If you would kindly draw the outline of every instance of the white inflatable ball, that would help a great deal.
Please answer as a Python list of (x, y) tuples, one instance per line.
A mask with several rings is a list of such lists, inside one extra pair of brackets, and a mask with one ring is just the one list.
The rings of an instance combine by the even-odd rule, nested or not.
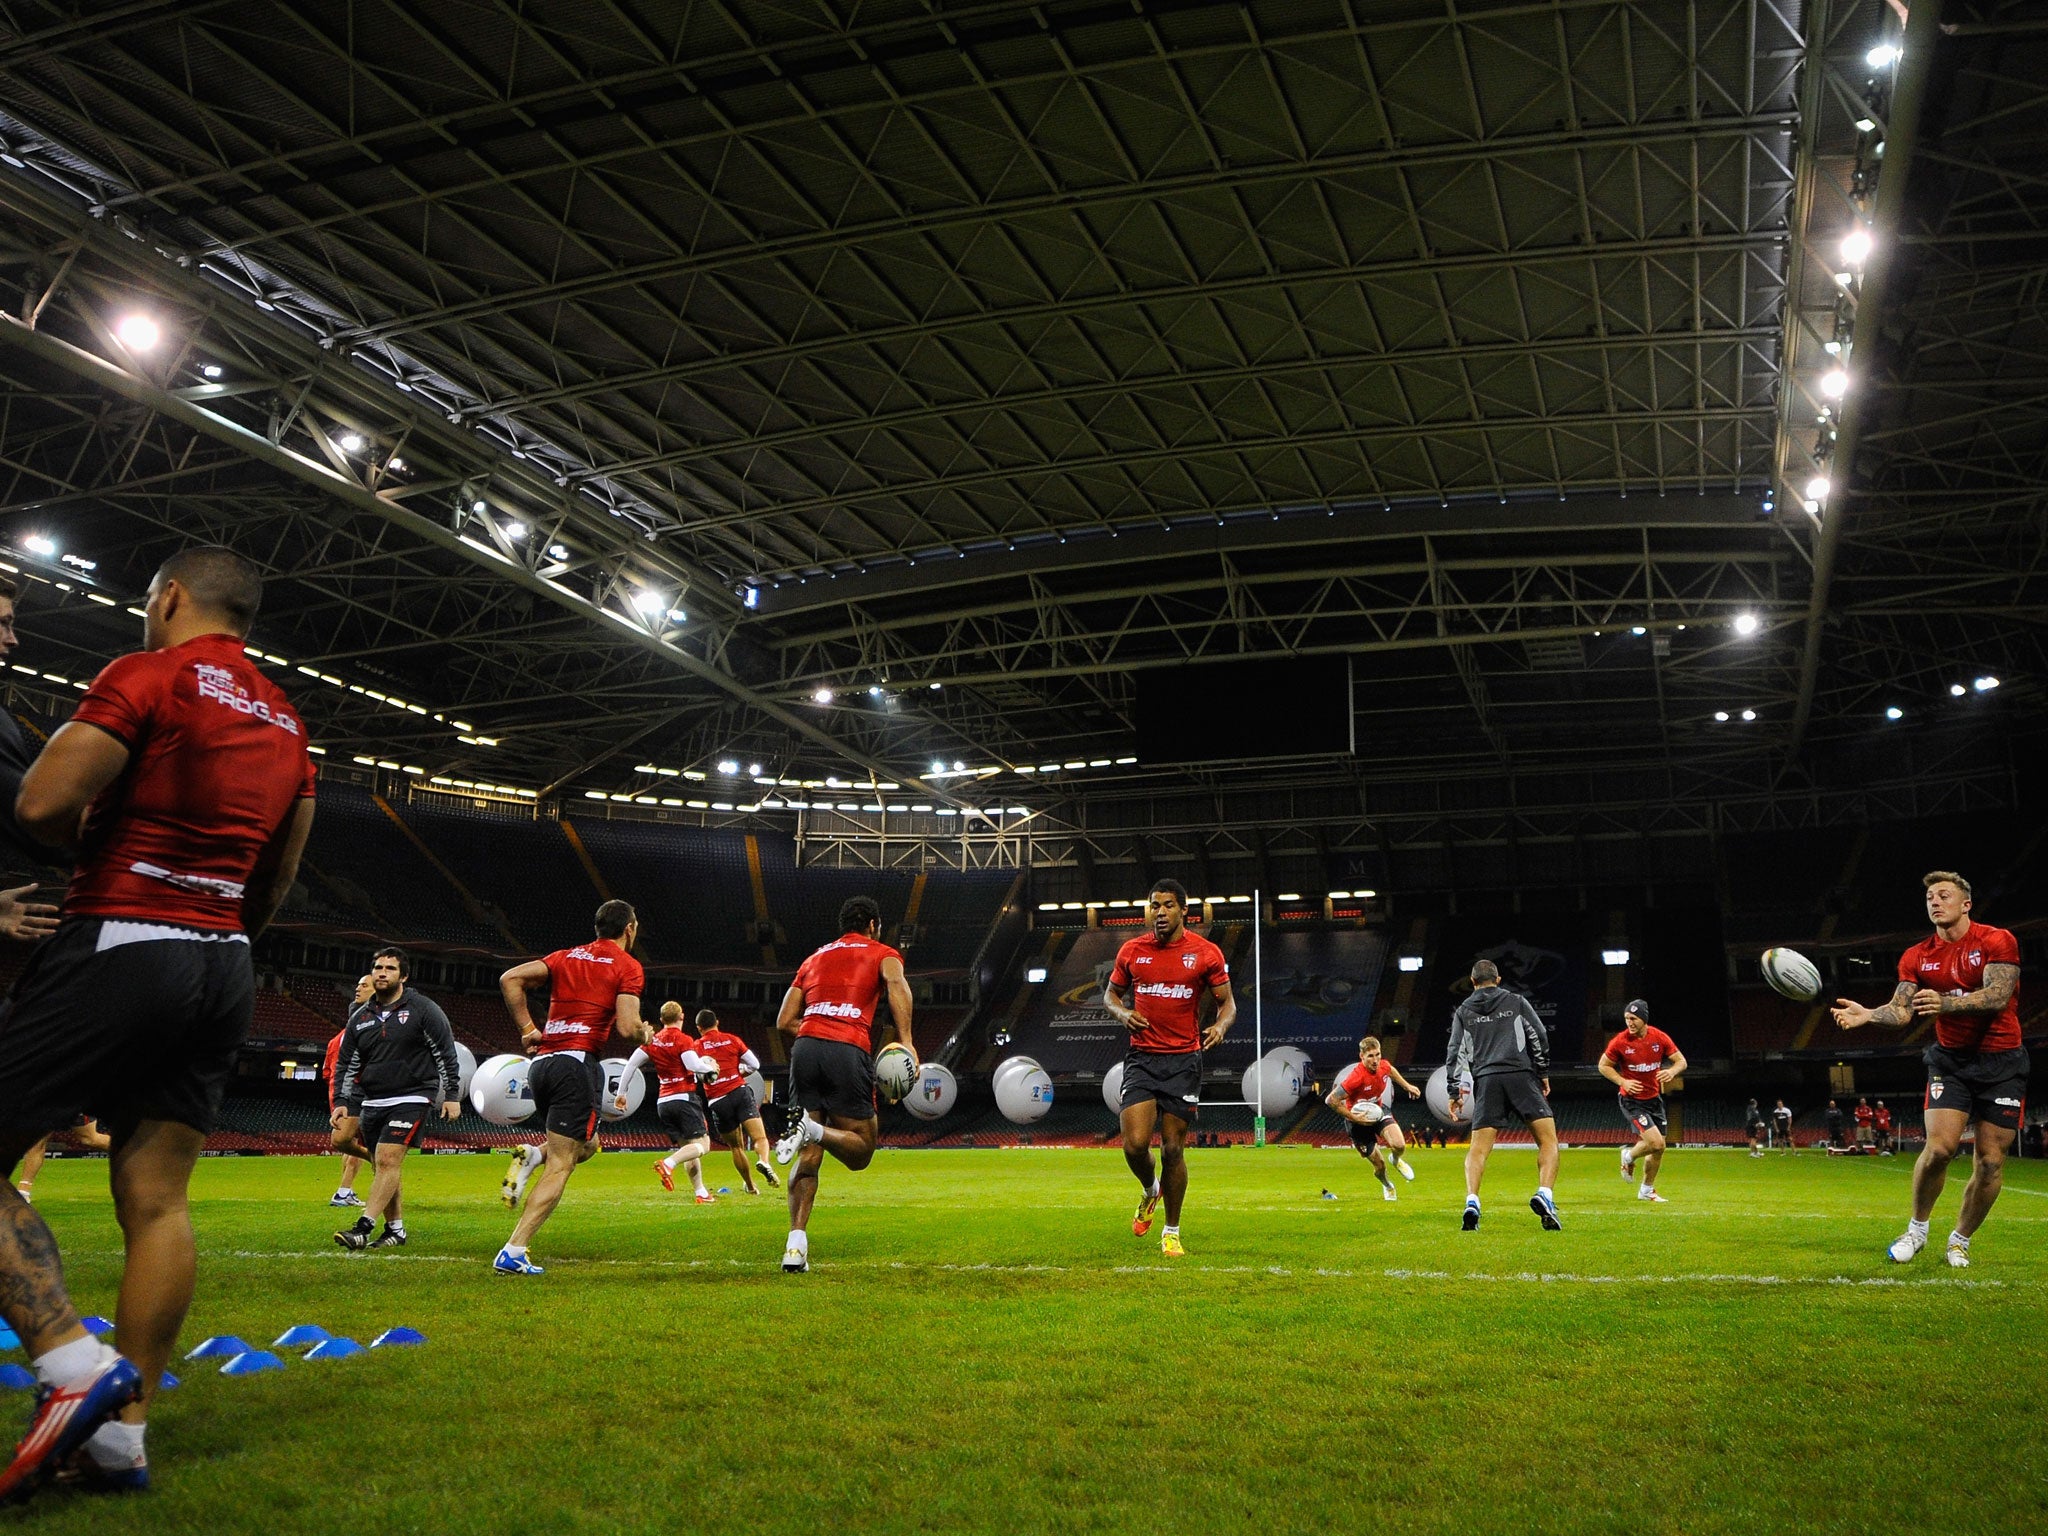
[[(626, 1058), (604, 1058), (600, 1064), (603, 1075), (604, 1089), (600, 1105), (601, 1118), (608, 1122), (630, 1118), (641, 1107), (646, 1091), (646, 1074), (638, 1068), (629, 1069)], [(621, 1090), (622, 1083), (627, 1103), (625, 1110), (618, 1109), (614, 1098)]]
[(1460, 1103), (1461, 1114), (1455, 1115), (1451, 1111), (1446, 1067), (1440, 1066), (1430, 1076), (1425, 1085), (1424, 1099), (1434, 1116), (1442, 1123), (1453, 1126), (1464, 1126), (1469, 1124), (1472, 1106), (1469, 1091)]
[(875, 1074), (877, 1087), (882, 1098), (892, 1104), (901, 1102), (917, 1083), (917, 1066), (909, 1050), (900, 1043), (892, 1042), (882, 1048), (875, 1058)]
[(1102, 1085), (1102, 1095), (1105, 1105), (1112, 1115), (1121, 1116), (1121, 1090), (1124, 1073), (1124, 1063), (1120, 1061), (1111, 1067), (1104, 1077)]
[(458, 1100), (466, 1100), (478, 1066), (478, 1061), (472, 1049), (458, 1040), (455, 1047), (458, 1061), (458, 1083), (457, 1096)]
[(1821, 991), (1822, 979), (1816, 966), (1798, 951), (1782, 947), (1765, 950), (1759, 960), (1764, 981), (1775, 991), (1792, 1001), (1812, 1001)]
[(952, 1110), (958, 1099), (958, 1084), (954, 1074), (943, 1065), (928, 1062), (921, 1066), (912, 1090), (903, 1100), (903, 1107), (916, 1118), (928, 1121), (940, 1119)]
[(745, 1078), (746, 1085), (753, 1090), (756, 1107), (767, 1103), (767, 1091), (765, 1079), (760, 1071), (756, 1070), (748, 1073)]
[(996, 1069), (992, 1079), (992, 1088), (998, 1091), (1008, 1075), (1017, 1072), (1027, 1072), (1033, 1070), (1040, 1070), (1040, 1064), (1033, 1058), (1020, 1054), (1008, 1057), (1001, 1062)]
[(1002, 1114), (1013, 1123), (1030, 1124), (1042, 1119), (1052, 1106), (1055, 1091), (1050, 1077), (1043, 1069), (1034, 1065), (1027, 1070), (1013, 1072), (999, 1079), (995, 1091), (997, 1105)]
[(535, 1113), (535, 1105), (529, 1079), (529, 1061), (524, 1056), (506, 1053), (494, 1056), (479, 1065), (470, 1085), (469, 1101), (477, 1113), (491, 1123), (504, 1126), (519, 1123)]
[(1288, 1054), (1277, 1048), (1251, 1065), (1242, 1076), (1241, 1087), (1244, 1099), (1255, 1111), (1269, 1119), (1288, 1113), (1298, 1105), (1305, 1090), (1302, 1053)]

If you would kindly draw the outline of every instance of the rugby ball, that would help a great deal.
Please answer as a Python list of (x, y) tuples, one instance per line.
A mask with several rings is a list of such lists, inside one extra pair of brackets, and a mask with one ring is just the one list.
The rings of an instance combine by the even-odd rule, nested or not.
[(1270, 1051), (1247, 1068), (1241, 1078), (1240, 1087), (1245, 1103), (1270, 1120), (1285, 1115), (1296, 1107), (1307, 1090), (1308, 1057), (1298, 1049), (1281, 1047)]
[(1053, 1105), (1054, 1087), (1048, 1073), (1035, 1065), (1027, 1070), (1012, 1072), (998, 1080), (995, 1090), (997, 1106), (1006, 1119), (1018, 1124), (1030, 1124), (1042, 1119)]
[[(606, 1123), (630, 1118), (642, 1105), (646, 1090), (646, 1075), (640, 1069), (629, 1069), (627, 1058), (604, 1058), (600, 1064), (603, 1075), (604, 1089), (600, 1107), (600, 1116)], [(615, 1102), (615, 1097), (621, 1090), (622, 1083), (628, 1106), (620, 1111)]]
[(1005, 1081), (1011, 1074), (1038, 1070), (1041, 1066), (1035, 1059), (1025, 1055), (1019, 1054), (1005, 1058), (998, 1066), (993, 1075), (991, 1085), (992, 1091), (999, 1093)]
[(954, 1074), (946, 1067), (937, 1063), (926, 1063), (918, 1069), (913, 1089), (903, 1100), (903, 1107), (916, 1118), (928, 1121), (940, 1119), (954, 1107), (958, 1097), (958, 1085)]
[(1383, 1105), (1376, 1099), (1366, 1099), (1355, 1106), (1357, 1114), (1367, 1124), (1379, 1123), (1385, 1116), (1386, 1111)]
[(1102, 1084), (1102, 1096), (1106, 1107), (1112, 1115), (1121, 1117), (1121, 1091), (1124, 1072), (1124, 1062), (1118, 1061), (1105, 1073)]
[(534, 1114), (535, 1106), (529, 1079), (529, 1062), (524, 1056), (508, 1053), (494, 1056), (479, 1065), (470, 1085), (469, 1100), (476, 1112), (490, 1123), (504, 1126), (519, 1123)]
[(875, 1058), (875, 1072), (877, 1085), (882, 1097), (889, 1103), (899, 1103), (910, 1093), (918, 1078), (917, 1065), (909, 1050), (900, 1043), (892, 1042), (882, 1048)]
[(1456, 1116), (1451, 1112), (1447, 1067), (1440, 1066), (1431, 1074), (1425, 1085), (1425, 1100), (1433, 1115), (1446, 1126), (1464, 1126), (1469, 1124), (1472, 1105), (1469, 1089), (1459, 1106), (1463, 1113)]
[(458, 1061), (458, 1100), (466, 1100), (478, 1066), (478, 1060), (473, 1050), (458, 1040), (455, 1047)]
[(1805, 1002), (1813, 1000), (1821, 990), (1822, 980), (1817, 967), (1802, 954), (1789, 948), (1777, 947), (1765, 951), (1759, 959), (1763, 978), (1772, 989), (1790, 1000)]

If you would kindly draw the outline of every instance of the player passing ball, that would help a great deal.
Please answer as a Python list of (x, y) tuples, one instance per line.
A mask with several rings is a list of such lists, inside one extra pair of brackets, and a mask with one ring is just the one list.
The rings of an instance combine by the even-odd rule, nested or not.
[[(1152, 935), (1127, 941), (1118, 952), (1104, 995), (1104, 1007), (1131, 1033), (1122, 1076), (1119, 1117), (1125, 1158), (1142, 1191), (1133, 1222), (1134, 1235), (1146, 1235), (1162, 1196), (1167, 1208), (1161, 1251), (1168, 1257), (1185, 1256), (1178, 1227), (1188, 1179), (1184, 1155), (1187, 1128), (1198, 1118), (1203, 1049), (1219, 1045), (1235, 1021), (1237, 1012), (1225, 957), (1214, 942), (1186, 930), (1187, 895), (1177, 880), (1156, 880), (1147, 903)], [(1156, 1129), (1160, 1139), (1160, 1167), (1154, 1172), (1151, 1142)], [(1213, 1010), (1207, 1025), (1200, 1021), (1205, 999)]]
[(1607, 1045), (1597, 1067), (1602, 1075), (1618, 1086), (1620, 1110), (1625, 1123), (1637, 1139), (1621, 1151), (1620, 1169), (1623, 1179), (1631, 1178), (1639, 1161), (1643, 1170), (1637, 1198), (1645, 1202), (1664, 1203), (1664, 1197), (1656, 1191), (1656, 1179), (1666, 1147), (1667, 1115), (1663, 1099), (1664, 1089), (1686, 1071), (1686, 1058), (1667, 1034), (1649, 1025), (1649, 1003), (1639, 998), (1626, 1005), (1623, 1029)]
[(1406, 1149), (1405, 1136), (1390, 1111), (1396, 1086), (1415, 1099), (1422, 1093), (1384, 1059), (1379, 1038), (1369, 1035), (1360, 1041), (1360, 1060), (1341, 1073), (1326, 1102), (1348, 1121), (1352, 1146), (1371, 1163), (1388, 1202), (1398, 1199), (1388, 1171), (1388, 1162), (1397, 1167), (1405, 1180), (1412, 1181), (1416, 1174), (1403, 1155)]
[(2001, 1190), (2004, 1161), (2021, 1125), (2030, 1061), (2022, 1042), (2018, 1001), (2020, 958), (2017, 940), (2011, 932), (1973, 921), (1971, 884), (1954, 871), (1932, 871), (1923, 877), (1926, 911), (1935, 932), (1902, 954), (1893, 1000), (1875, 1010), (1843, 997), (1831, 1011), (1840, 1028), (1853, 1029), (1874, 1023), (1900, 1028), (1917, 1020), (1931, 1022), (1936, 1039), (1923, 1053), (1927, 1074), (1924, 1149), (1914, 1166), (1911, 1219), (1907, 1231), (1887, 1249), (1894, 1262), (1910, 1262), (1926, 1245), (1931, 1215), (1966, 1127), (1975, 1126), (1973, 1168), (1945, 1251), (1950, 1267), (1968, 1268), (1971, 1238), (1988, 1215)]

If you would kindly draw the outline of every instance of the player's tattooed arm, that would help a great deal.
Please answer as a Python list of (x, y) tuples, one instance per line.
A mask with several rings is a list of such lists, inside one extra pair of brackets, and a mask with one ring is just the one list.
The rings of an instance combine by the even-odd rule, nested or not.
[(2013, 996), (2020, 977), (2020, 965), (1994, 962), (1984, 966), (1984, 983), (1980, 988), (1965, 994), (1946, 995), (1924, 988), (1912, 993), (1911, 1012), (1924, 1017), (1946, 1013), (1996, 1013), (2004, 1009)]
[(1830, 1011), (1839, 1028), (1852, 1029), (1871, 1023), (1900, 1028), (1912, 1020), (1915, 988), (1912, 982), (1902, 981), (1898, 985), (1890, 1002), (1877, 1008), (1869, 1008), (1848, 999), (1838, 999)]

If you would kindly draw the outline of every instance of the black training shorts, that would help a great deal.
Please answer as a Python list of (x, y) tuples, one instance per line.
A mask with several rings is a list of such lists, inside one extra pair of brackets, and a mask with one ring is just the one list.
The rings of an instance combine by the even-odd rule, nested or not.
[(1368, 1152), (1377, 1146), (1387, 1129), (1395, 1124), (1393, 1116), (1389, 1114), (1368, 1125), (1351, 1120), (1347, 1126), (1352, 1144), (1362, 1152)]
[(876, 1083), (872, 1058), (867, 1051), (846, 1042), (804, 1035), (795, 1042), (790, 1055), (791, 1100), (795, 1107), (845, 1119), (871, 1119), (877, 1116)]
[(743, 1130), (746, 1122), (758, 1116), (759, 1110), (751, 1084), (743, 1084), (719, 1098), (709, 1102), (710, 1118), (713, 1133), (721, 1140)]
[(599, 1105), (604, 1091), (602, 1065), (593, 1053), (579, 1059), (569, 1052), (553, 1052), (536, 1057), (529, 1072), (529, 1082), (536, 1105), (536, 1116), (548, 1131), (583, 1143), (595, 1138), (599, 1119)]
[(1973, 1055), (1932, 1044), (1922, 1054), (1929, 1074), (1923, 1109), (1961, 1111), (1971, 1120), (2017, 1131), (2022, 1124), (2030, 1058), (2025, 1048)]
[(26, 969), (0, 1009), (0, 1135), (24, 1145), (92, 1114), (118, 1145), (144, 1120), (176, 1122), (205, 1133), (213, 1127), (225, 1086), (253, 1017), (253, 972), (246, 938), (123, 919), (73, 918), (31, 951)]
[(1667, 1130), (1667, 1115), (1663, 1095), (1659, 1095), (1647, 1099), (1618, 1094), (1618, 1106), (1625, 1122), (1632, 1130), (1642, 1133), (1653, 1127), (1661, 1133)]
[(374, 1148), (381, 1144), (393, 1144), (408, 1148), (419, 1145), (428, 1123), (436, 1110), (433, 1104), (414, 1101), (385, 1106), (363, 1106), (358, 1138), (364, 1146)]
[(657, 1118), (675, 1143), (679, 1145), (707, 1136), (706, 1123), (701, 1101), (693, 1093), (659, 1099), (657, 1107)]
[(1541, 1081), (1532, 1071), (1511, 1071), (1478, 1076), (1473, 1084), (1472, 1129), (1511, 1129), (1518, 1121), (1525, 1123), (1555, 1117), (1542, 1091)]
[(1126, 1109), (1149, 1100), (1156, 1101), (1163, 1112), (1192, 1123), (1199, 1118), (1199, 1096), (1202, 1067), (1202, 1052), (1160, 1053), (1129, 1049), (1126, 1053), (1120, 1091), (1120, 1109)]

